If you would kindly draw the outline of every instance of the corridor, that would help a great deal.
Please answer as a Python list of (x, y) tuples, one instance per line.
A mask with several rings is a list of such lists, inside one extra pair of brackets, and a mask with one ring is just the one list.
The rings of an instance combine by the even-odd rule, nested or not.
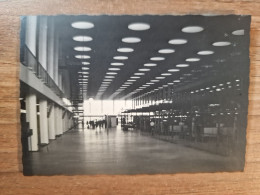
[(230, 171), (234, 171), (239, 169), (239, 165), (230, 157), (226, 157), (190, 148), (156, 139), (150, 136), (144, 136), (138, 130), (123, 132), (119, 126), (117, 128), (103, 129), (84, 129), (80, 128), (69, 131), (46, 146), (41, 148), (40, 152), (30, 153), (28, 157), (24, 160), (24, 175), (54, 175), (58, 174), (63, 175), (94, 174), (162, 174), (184, 172), (207, 172)]

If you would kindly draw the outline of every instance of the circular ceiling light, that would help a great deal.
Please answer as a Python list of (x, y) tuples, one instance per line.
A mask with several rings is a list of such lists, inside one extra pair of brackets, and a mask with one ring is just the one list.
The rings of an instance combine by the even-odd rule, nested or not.
[(124, 64), (123, 63), (115, 62), (110, 64), (113, 66), (123, 66)]
[(166, 59), (163, 57), (151, 57), (150, 60), (155, 61), (161, 61)]
[(168, 72), (177, 72), (181, 70), (178, 69), (169, 69)]
[(116, 75), (118, 73), (114, 72), (108, 72), (105, 74), (112, 75)]
[(196, 62), (201, 60), (198, 58), (187, 58), (186, 61), (189, 62)]
[(105, 78), (115, 78), (115, 76), (107, 76), (106, 74)]
[(107, 70), (118, 71), (121, 69), (119, 68), (110, 68)]
[(176, 51), (173, 49), (160, 49), (158, 52), (162, 54), (166, 54), (173, 53)]
[(171, 39), (171, 41), (170, 39), (168, 43), (171, 44), (178, 45), (182, 44), (186, 44), (187, 42), (187, 40), (185, 39)]
[(156, 79), (165, 79), (167, 77), (156, 77)]
[(88, 42), (93, 40), (92, 37), (88, 36), (74, 36), (73, 39), (75, 41), (84, 42)]
[(122, 39), (122, 42), (129, 43), (137, 43), (141, 42), (141, 39), (137, 37), (126, 37)]
[(140, 71), (150, 71), (150, 69), (142, 68), (144, 69), (137, 69)]
[(157, 66), (157, 64), (151, 63), (147, 63), (143, 65), (147, 67), (152, 67)]
[(82, 59), (89, 59), (91, 57), (87, 55), (75, 55), (75, 58)]
[(78, 46), (73, 48), (75, 49), (73, 50), (78, 51), (91, 51), (91, 48), (89, 47)]
[(176, 67), (188, 67), (190, 65), (188, 64), (180, 64), (176, 65)]
[(145, 75), (145, 73), (134, 73), (134, 75)]
[(206, 51), (200, 51), (196, 54), (201, 55), (210, 55), (214, 53), (215, 52), (208, 50), (204, 50)]
[(89, 65), (91, 63), (87, 62), (82, 62), (83, 65)]
[(205, 29), (199, 26), (188, 26), (183, 28), (182, 27), (182, 32), (187, 33), (196, 33), (200, 32), (204, 30)]
[(245, 30), (243, 29), (239, 29), (241, 30), (236, 30), (231, 33), (234, 35), (240, 36), (245, 34)]
[(129, 58), (126, 56), (114, 56), (113, 59), (120, 60), (125, 60)]
[(81, 21), (77, 22), (74, 22), (70, 25), (74, 28), (81, 29), (90, 29), (94, 27), (94, 24), (89, 22)]
[(128, 29), (138, 31), (142, 31), (150, 29), (150, 25), (146, 23), (133, 23), (128, 25)]
[(231, 43), (226, 41), (222, 41), (218, 42), (215, 42), (211, 45), (216, 46), (226, 46), (231, 45)]
[(163, 73), (160, 75), (165, 76), (169, 76), (173, 74), (169, 73)]
[(117, 51), (120, 52), (133, 52), (135, 50), (131, 48), (118, 48)]

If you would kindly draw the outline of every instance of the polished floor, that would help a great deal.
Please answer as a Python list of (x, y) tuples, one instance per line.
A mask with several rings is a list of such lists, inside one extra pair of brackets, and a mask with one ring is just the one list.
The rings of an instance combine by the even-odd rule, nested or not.
[(159, 140), (149, 136), (144, 136), (138, 131), (129, 131), (125, 132), (120, 127), (108, 129), (98, 129), (94, 130), (81, 128), (72, 130), (59, 137), (48, 145), (41, 148), (40, 152), (31, 152), (23, 161), (25, 175), (67, 175), (90, 174), (158, 174), (188, 172), (206, 172), (233, 171), (238, 170), (239, 165), (236, 160), (229, 157), (222, 156), (191, 148)]

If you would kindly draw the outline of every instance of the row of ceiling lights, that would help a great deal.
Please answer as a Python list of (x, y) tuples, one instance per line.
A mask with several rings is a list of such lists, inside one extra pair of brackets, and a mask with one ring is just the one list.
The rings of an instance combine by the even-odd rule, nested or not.
[[(151, 71), (148, 67), (139, 69), (140, 72), (135, 73), (133, 77), (130, 77), (131, 79), (125, 82), (113, 95), (117, 95), (129, 86), (134, 82), (133, 78), (141, 78), (134, 76), (141, 75), (146, 75), (142, 72)], [(118, 72), (107, 72), (107, 74), (98, 92), (98, 95), (101, 95), (106, 89), (115, 77), (109, 75), (116, 75)], [(150, 29), (150, 25), (145, 23), (135, 23), (127, 25), (130, 30), (142, 31)], [(80, 29), (89, 29), (94, 27), (94, 24), (89, 22), (72, 22), (72, 27)], [(196, 33), (200, 32), (204, 30), (201, 26), (189, 26), (183, 28), (181, 32), (190, 33)], [(122, 42), (129, 43), (137, 43), (141, 42), (141, 39), (137, 37), (126, 37), (122, 38)], [(92, 37), (86, 36), (74, 36), (72, 40), (79, 41), (84, 41), (82, 42), (93, 41)], [(182, 44), (186, 44), (188, 41), (185, 39), (173, 39), (169, 40), (169, 44), (179, 45)], [(219, 41), (221, 42), (216, 42), (211, 45), (215, 46), (227, 46), (232, 43), (225, 41)], [(173, 49), (161, 49), (157, 53), (164, 54), (174, 53), (176, 51)], [(74, 48), (75, 51), (91, 51), (91, 47), (83, 47), (79, 46)], [(126, 47), (124, 48), (118, 48), (117, 51), (125, 53), (134, 51), (134, 49)], [(196, 54), (201, 55), (209, 55), (214, 53), (214, 51), (206, 50), (204, 51), (200, 51)], [(244, 35), (244, 29), (238, 30), (232, 32), (233, 35)], [(165, 60), (165, 58), (156, 56), (149, 59), (152, 61), (160, 61)], [(75, 57), (79, 59), (88, 59), (91, 57), (88, 55), (76, 55)], [(125, 60), (129, 58), (126, 56), (114, 56), (113, 59), (118, 60)], [(191, 62), (199, 61), (201, 58), (187, 58), (186, 61)], [(114, 66), (123, 66), (124, 64), (120, 62), (112, 62), (111, 65)], [(149, 67), (158, 66), (154, 63), (147, 63), (143, 65)], [(133, 92), (135, 93), (151, 85), (147, 84)], [(175, 66), (181, 68), (190, 66), (187, 64), (179, 64)], [(108, 71), (119, 71), (121, 68), (109, 68)], [(179, 71), (179, 69), (169, 69), (168, 72), (174, 72)], [(163, 73), (162, 76), (167, 76), (172, 75), (169, 73)], [(83, 65), (89, 65), (89, 62), (82, 62)], [(84, 83), (87, 84), (87, 80), (85, 78)], [(156, 77), (160, 79), (165, 79), (162, 77)], [(174, 82), (179, 82), (179, 79)], [(81, 70), (87, 70), (86, 68)], [(83, 83), (79, 80), (82, 85)], [(154, 82), (158, 82), (157, 80)]]

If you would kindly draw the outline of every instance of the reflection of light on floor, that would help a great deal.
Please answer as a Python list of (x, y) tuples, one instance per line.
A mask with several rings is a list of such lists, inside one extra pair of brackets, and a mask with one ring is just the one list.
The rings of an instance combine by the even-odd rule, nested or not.
[(237, 162), (231, 158), (221, 156), (198, 150), (159, 140), (149, 136), (144, 136), (137, 130), (122, 131), (120, 126), (116, 128), (104, 129), (87, 129), (87, 128), (69, 131), (48, 145), (43, 152), (33, 153), (28, 161), (35, 174), (43, 175), (64, 174), (72, 175), (75, 174), (149, 174), (164, 173), (187, 172), (203, 172), (232, 171), (238, 169)]

